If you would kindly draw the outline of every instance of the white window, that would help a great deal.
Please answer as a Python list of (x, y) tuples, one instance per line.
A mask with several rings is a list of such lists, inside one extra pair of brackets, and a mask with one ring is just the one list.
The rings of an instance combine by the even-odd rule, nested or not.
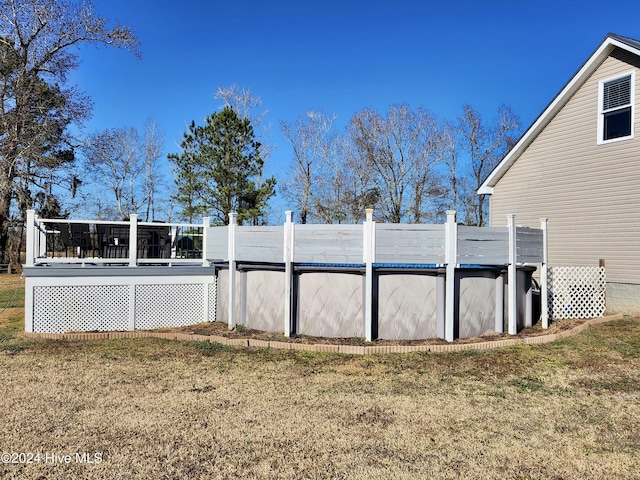
[(599, 83), (599, 106), (598, 129), (598, 144), (605, 143), (632, 138), (634, 133), (633, 123), (634, 113), (634, 72), (622, 76), (611, 79), (604, 80)]

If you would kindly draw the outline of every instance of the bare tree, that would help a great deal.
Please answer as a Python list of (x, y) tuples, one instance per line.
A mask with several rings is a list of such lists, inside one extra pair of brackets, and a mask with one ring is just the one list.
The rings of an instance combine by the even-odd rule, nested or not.
[[(50, 173), (58, 166), (73, 160), (73, 140), (66, 130), (71, 123), (78, 123), (88, 118), (91, 106), (89, 100), (75, 89), (66, 85), (69, 73), (79, 65), (76, 47), (83, 44), (105, 44), (129, 50), (137, 54), (138, 41), (130, 29), (116, 23), (113, 28), (107, 27), (108, 20), (96, 15), (91, 2), (71, 3), (54, 0), (0, 0), (0, 251), (0, 256), (12, 263), (17, 262), (17, 249), (8, 247), (9, 231), (18, 231), (17, 226), (22, 222), (24, 209), (33, 207), (34, 196), (32, 190), (45, 191), (45, 177), (56, 180)], [(16, 217), (12, 220), (12, 205)]]
[(83, 150), (85, 157), (86, 170), (95, 183), (104, 187), (111, 195), (121, 219), (127, 219), (148, 203), (145, 181), (145, 165), (144, 150), (138, 132), (133, 128), (122, 128), (120, 129), (111, 129), (89, 136)]
[(325, 166), (321, 179), (313, 199), (313, 204), (311, 208), (313, 218), (323, 223), (340, 223), (349, 222), (351, 218), (351, 190), (350, 172), (343, 164), (334, 159), (329, 164)]
[(151, 119), (146, 122), (143, 147), (144, 151), (144, 185), (147, 199), (146, 204), (145, 221), (153, 221), (156, 219), (157, 207), (157, 195), (161, 188), (165, 186), (164, 177), (161, 173), (160, 161), (163, 154), (164, 135), (158, 128), (154, 120)]
[(437, 129), (434, 133), (434, 143), (439, 163), (444, 167), (447, 186), (448, 202), (447, 207), (457, 211), (459, 201), (461, 184), (460, 186), (461, 177), (457, 136), (456, 131), (456, 126), (452, 123), (445, 120), (439, 124)]
[(254, 95), (249, 89), (234, 84), (228, 87), (218, 87), (214, 98), (221, 100), (223, 104), (223, 108), (228, 107), (232, 108), (241, 119), (249, 119), (254, 128), (261, 125), (268, 111), (256, 112), (256, 109), (262, 105), (262, 99), (258, 96)]
[(153, 119), (148, 119), (142, 137), (134, 127), (110, 129), (88, 136), (81, 150), (84, 157), (84, 167), (86, 174), (92, 182), (88, 187), (96, 187), (91, 203), (96, 209), (101, 218), (118, 216), (126, 220), (133, 213), (141, 214), (144, 221), (153, 221), (163, 206), (162, 201), (157, 198), (166, 188), (166, 170), (161, 163), (163, 155), (163, 135)]
[(348, 127), (348, 135), (352, 138), (356, 154), (363, 167), (370, 171), (371, 184), (365, 191), (376, 196), (376, 217), (388, 222), (399, 223), (404, 221), (420, 222), (430, 218), (437, 213), (441, 202), (434, 200), (443, 193), (437, 170), (438, 159), (433, 141), (433, 135), (436, 122), (432, 115), (421, 108), (413, 112), (407, 104), (391, 105), (386, 117), (380, 115), (372, 109), (366, 109), (354, 116)]
[(362, 220), (366, 208), (374, 208), (379, 201), (380, 193), (373, 180), (372, 171), (361, 160), (355, 148), (351, 137), (345, 135), (332, 142), (333, 147), (318, 182), (318, 187), (314, 196), (313, 203), (314, 216), (327, 223), (357, 223)]
[[(486, 177), (508, 151), (514, 143), (515, 137), (520, 128), (520, 123), (518, 118), (508, 106), (500, 106), (498, 113), (498, 117), (489, 125), (483, 122), (481, 115), (469, 105), (464, 105), (463, 111), (458, 120), (458, 131), (459, 139), (462, 149), (468, 154), (475, 191), (480, 187)], [(472, 223), (478, 226), (484, 226), (487, 207), (484, 201), (484, 195), (476, 195), (474, 190), (473, 194), (476, 201), (467, 201), (467, 204), (474, 204)]]
[(289, 124), (283, 121), (281, 123), (281, 131), (286, 141), (292, 146), (293, 156), (288, 172), (288, 177), (283, 183), (283, 192), (286, 197), (297, 205), (299, 210), (300, 222), (304, 224), (314, 216), (313, 201), (313, 196), (318, 194), (319, 182), (324, 175), (330, 175), (332, 146), (331, 129), (337, 117), (333, 115), (328, 115), (322, 112), (310, 110), (303, 116), (299, 116), (294, 124)]

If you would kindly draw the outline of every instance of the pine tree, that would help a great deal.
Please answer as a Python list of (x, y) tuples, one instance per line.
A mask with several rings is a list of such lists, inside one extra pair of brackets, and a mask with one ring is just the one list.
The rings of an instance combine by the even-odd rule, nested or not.
[(276, 179), (272, 177), (262, 181), (262, 171), (264, 163), (260, 151), (260, 144), (255, 138), (250, 119), (241, 119), (231, 107), (225, 107), (221, 112), (213, 114), (206, 118), (205, 125), (197, 125), (192, 122), (181, 143), (182, 153), (168, 155), (175, 167), (175, 179), (178, 191), (174, 198), (183, 208), (183, 216), (190, 218), (199, 215), (209, 215), (216, 224), (228, 224), (228, 214), (233, 211), (238, 213), (238, 222), (259, 223), (263, 215), (268, 201), (275, 193)]

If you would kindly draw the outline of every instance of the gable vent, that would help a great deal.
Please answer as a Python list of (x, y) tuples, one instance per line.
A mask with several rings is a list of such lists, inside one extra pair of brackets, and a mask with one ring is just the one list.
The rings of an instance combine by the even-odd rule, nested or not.
[(631, 77), (627, 76), (604, 84), (603, 99), (603, 110), (607, 110), (631, 104)]

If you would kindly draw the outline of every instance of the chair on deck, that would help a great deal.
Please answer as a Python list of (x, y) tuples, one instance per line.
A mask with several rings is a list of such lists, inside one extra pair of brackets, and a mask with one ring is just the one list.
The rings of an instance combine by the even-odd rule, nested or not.
[(69, 238), (71, 247), (75, 249), (79, 258), (84, 258), (91, 255), (87, 255), (90, 247), (91, 247), (91, 242), (89, 224), (69, 224)]
[(103, 243), (103, 258), (127, 258), (129, 255), (129, 227), (125, 225), (106, 225), (106, 235), (105, 233), (106, 242)]
[(163, 225), (143, 225), (138, 228), (138, 254), (139, 258), (170, 258), (171, 250), (171, 231), (170, 227)]
[(47, 230), (46, 241), (46, 251), (50, 253), (51, 257), (62, 256), (67, 256), (67, 247), (70, 243), (70, 236), (67, 223), (51, 223)]

